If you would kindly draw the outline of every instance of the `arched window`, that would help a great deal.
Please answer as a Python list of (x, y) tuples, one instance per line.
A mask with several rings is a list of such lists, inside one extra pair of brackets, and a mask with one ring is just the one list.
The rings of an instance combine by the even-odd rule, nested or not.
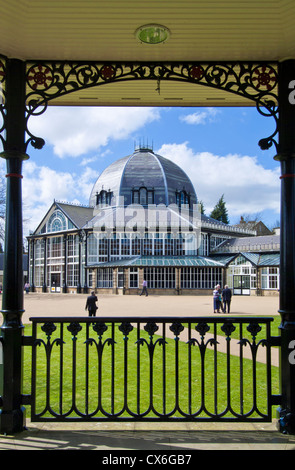
[(147, 203), (147, 189), (145, 187), (141, 187), (139, 191), (139, 203), (142, 205), (146, 205)]
[(107, 191), (103, 189), (98, 193), (96, 193), (96, 205), (111, 205), (113, 194), (113, 193), (110, 189)]
[(64, 214), (59, 210), (55, 210), (48, 220), (48, 232), (54, 232), (67, 230), (67, 220)]
[(180, 191), (177, 190), (176, 193), (176, 204), (180, 207), (183, 205), (189, 205), (190, 203), (190, 196), (184, 189)]
[(143, 186), (139, 188), (133, 188), (132, 191), (132, 203), (135, 204), (139, 204), (144, 206), (150, 204), (154, 204), (154, 189), (152, 188), (148, 188), (144, 186)]

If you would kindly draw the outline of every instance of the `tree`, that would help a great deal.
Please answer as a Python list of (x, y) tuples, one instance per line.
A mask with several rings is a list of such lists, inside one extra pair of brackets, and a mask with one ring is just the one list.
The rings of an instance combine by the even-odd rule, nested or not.
[(221, 222), (226, 223), (224, 224), (229, 224), (228, 213), (228, 211), (227, 211), (224, 199), (224, 195), (222, 195), (212, 211), (210, 215), (210, 217)]
[(205, 210), (203, 201), (199, 200), (201, 201), (198, 201), (198, 203), (200, 206), (200, 210), (201, 214), (205, 214)]

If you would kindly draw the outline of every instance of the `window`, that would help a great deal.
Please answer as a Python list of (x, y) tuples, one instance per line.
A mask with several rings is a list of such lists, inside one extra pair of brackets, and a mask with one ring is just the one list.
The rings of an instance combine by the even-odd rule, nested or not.
[(227, 282), (230, 288), (234, 288), (234, 276), (250, 276), (248, 281), (251, 289), (256, 289), (256, 267), (252, 265), (250, 261), (246, 260), (245, 256), (240, 255), (230, 263), (228, 267), (227, 274)]
[(67, 230), (67, 220), (64, 214), (59, 210), (55, 210), (48, 220), (48, 225), (47, 223), (48, 230), (46, 231), (51, 232), (63, 231)]
[(120, 253), (120, 239), (116, 237), (116, 235), (115, 233), (113, 239), (110, 240), (110, 255), (113, 256), (118, 257)]
[(78, 286), (79, 282), (79, 265), (77, 264), (68, 264), (67, 269), (67, 285), (70, 287)]
[(133, 204), (139, 204), (144, 206), (148, 204), (154, 204), (154, 189), (152, 188), (141, 187), (137, 189), (133, 188), (132, 190), (132, 194), (131, 199)]
[(144, 268), (144, 278), (147, 282), (147, 287), (149, 288), (170, 289), (175, 288), (175, 268), (168, 267), (166, 268), (157, 268), (152, 267), (148, 268)]
[(177, 204), (180, 208), (183, 205), (189, 205), (190, 203), (190, 197), (188, 193), (184, 190), (180, 191), (176, 191), (176, 206)]
[(98, 192), (96, 195), (96, 205), (104, 206), (105, 205), (111, 205), (113, 196), (113, 192), (109, 189), (108, 191), (104, 190), (101, 190), (99, 194)]
[(68, 235), (67, 246), (68, 253), (67, 262), (68, 262), (67, 269), (67, 285), (73, 287), (79, 284), (79, 235)]
[[(151, 238), (147, 238), (147, 236), (143, 241), (143, 255), (150, 256), (153, 254), (153, 240)], [(146, 235), (148, 235), (147, 233)]]
[(106, 237), (102, 237), (104, 238), (99, 238), (98, 243), (98, 256), (99, 262), (102, 262), (107, 261), (108, 257), (108, 241)]
[(121, 239), (121, 255), (124, 256), (130, 256), (130, 239), (126, 237), (125, 237)]
[(279, 289), (279, 268), (275, 267), (266, 267), (261, 269), (261, 288), (264, 289)]
[(43, 285), (44, 281), (44, 247), (45, 243), (43, 239), (39, 239), (34, 242), (34, 284), (39, 287)]
[(137, 190), (132, 190), (132, 203), (137, 204), (139, 204), (139, 191)]
[(129, 287), (132, 288), (138, 288), (138, 268), (134, 267), (130, 267), (129, 274)]
[(167, 234), (167, 238), (165, 240), (165, 256), (173, 256), (174, 240), (173, 240), (170, 235), (172, 234)]
[(108, 260), (108, 241), (106, 236), (99, 236), (95, 233), (91, 233), (88, 237), (87, 246), (87, 264), (95, 264), (99, 262), (104, 262)]
[(67, 242), (68, 254), (68, 261), (69, 263), (78, 262), (79, 254), (79, 236), (77, 235), (69, 235), (68, 238)]
[[(64, 241), (63, 237), (54, 237), (52, 238), (48, 238), (47, 243), (47, 257), (50, 258), (60, 258), (61, 262), (64, 254)], [(58, 262), (54, 259), (54, 263)]]
[(201, 244), (199, 250), (199, 254), (202, 256), (208, 256), (209, 254), (209, 239), (208, 234), (201, 234)]
[[(154, 243), (154, 254), (155, 256), (159, 256), (163, 255), (163, 239), (161, 238), (155, 238)], [(160, 234), (156, 234), (157, 236)]]
[(218, 284), (222, 285), (222, 268), (181, 268), (181, 289), (214, 289), (214, 286)]
[(185, 254), (185, 241), (181, 235), (180, 235), (178, 239), (176, 239), (175, 249), (176, 251), (175, 255), (178, 256), (186, 255)]
[(135, 238), (133, 239), (132, 240), (132, 254), (133, 256), (138, 255), (140, 255), (141, 251), (141, 240), (139, 238)]
[(87, 264), (92, 264), (97, 263), (98, 259), (98, 238), (95, 233), (91, 233), (88, 237), (87, 246)]
[(147, 189), (145, 188), (140, 188), (139, 193), (139, 203), (142, 205), (146, 205), (147, 203)]
[(113, 286), (113, 269), (111, 268), (98, 268), (97, 271), (97, 287), (100, 288), (112, 288)]

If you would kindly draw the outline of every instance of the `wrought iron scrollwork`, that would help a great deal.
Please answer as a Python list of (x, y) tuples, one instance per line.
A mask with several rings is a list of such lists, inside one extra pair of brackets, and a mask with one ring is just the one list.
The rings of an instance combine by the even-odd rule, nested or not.
[(257, 335), (261, 330), (262, 329), (260, 325), (258, 323), (252, 322), (247, 326), (247, 329), (251, 334), (253, 341), (255, 341)]
[[(278, 118), (278, 107), (277, 91), (278, 77), (276, 64), (260, 63), (209, 63), (115, 63), (107, 62), (103, 63), (89, 62), (52, 62), (38, 61), (27, 63), (26, 84), (26, 131), (29, 137), (26, 143), (26, 147), (30, 142), (33, 147), (40, 149), (44, 146), (45, 142), (41, 137), (34, 136), (29, 129), (28, 122), (30, 117), (42, 114), (46, 111), (49, 101), (79, 90), (121, 81), (144, 80), (155, 80), (157, 84), (156, 92), (160, 92), (160, 85), (162, 80), (194, 83), (200, 85), (216, 88), (242, 96), (255, 102), (258, 111), (261, 115), (274, 117), (277, 125)], [(5, 139), (3, 135), (5, 128), (5, 96), (6, 60), (3, 56), (0, 60), (0, 111), (2, 118), (2, 122), (0, 126), (0, 135), (3, 145), (5, 145)], [(277, 147), (275, 138), (277, 127), (269, 137), (260, 140), (259, 144), (262, 149), (269, 149), (273, 144)]]
[(177, 322), (173, 322), (171, 326), (169, 328), (175, 335), (175, 339), (178, 339), (176, 340), (180, 339), (178, 338), (180, 334), (184, 329), (184, 327), (180, 322), (176, 321)]
[(276, 88), (278, 79), (275, 65), (268, 64), (242, 63), (138, 63), (97, 63), (91, 62), (87, 63), (61, 62), (39, 62), (34, 64), (28, 64), (27, 81), (28, 90), (27, 101), (32, 109), (53, 99), (80, 89), (88, 88), (118, 81), (137, 80), (163, 80), (186, 81), (217, 88), (240, 95), (265, 105), (269, 102), (277, 102)]
[(106, 330), (107, 332), (108, 326), (103, 322), (95, 322), (93, 326), (93, 330), (96, 332), (99, 337), (101, 337)]
[(210, 330), (210, 326), (205, 322), (200, 322), (196, 325), (195, 329), (200, 333), (202, 339), (204, 339), (205, 334)]
[(231, 334), (235, 331), (236, 327), (234, 326), (232, 322), (226, 322), (221, 326), (221, 330), (225, 333), (226, 337), (226, 339), (230, 339)]
[[(157, 84), (156, 92), (160, 92), (160, 85), (163, 80), (183, 82), (187, 82), (215, 88), (239, 95), (255, 102), (258, 111), (261, 115), (275, 118), (276, 127), (273, 133), (268, 137), (260, 140), (259, 144), (262, 149), (268, 149), (273, 145), (277, 146), (276, 140), (278, 115), (278, 93), (277, 88), (278, 82), (277, 65), (266, 63), (242, 63), (238, 62), (230, 63), (201, 63), (197, 62), (189, 63), (115, 63), (107, 62), (103, 63), (91, 62), (52, 62), (38, 61), (27, 63), (26, 84), (26, 131), (29, 137), (26, 143), (27, 147), (29, 143), (37, 149), (41, 149), (45, 143), (43, 138), (32, 135), (27, 122), (31, 116), (41, 115), (46, 111), (49, 101), (79, 90), (121, 81), (144, 80), (155, 80)], [(5, 103), (6, 57), (0, 57), (0, 111), (2, 118), (2, 122), (0, 126), (0, 138), (5, 146), (5, 139), (3, 135), (5, 128)]]
[[(160, 93), (160, 85), (163, 80), (193, 83), (222, 90), (242, 96), (256, 103), (257, 110), (261, 115), (274, 117), (277, 123), (278, 115), (277, 104), (277, 90), (278, 78), (276, 64), (260, 63), (242, 63), (238, 62), (230, 63), (201, 63), (197, 62), (189, 63), (117, 63), (107, 62), (103, 63), (91, 62), (51, 62), (40, 61), (36, 62), (28, 62), (26, 78), (27, 92), (26, 96), (27, 118), (41, 114), (46, 110), (49, 101), (79, 90), (104, 85), (108, 83), (137, 80), (155, 80), (157, 84), (156, 92)], [(272, 135), (259, 141), (261, 149), (268, 149), (272, 144), (276, 145), (275, 136), (277, 132), (277, 127)], [(45, 142), (42, 138), (33, 136), (27, 126), (28, 140), (35, 148), (42, 148)], [(0, 64), (0, 83), (5, 82), (5, 64), (3, 60)]]
[(195, 326), (196, 331), (200, 334), (201, 338), (201, 345), (196, 338), (192, 338), (191, 340), (192, 344), (198, 344), (200, 348), (200, 351), (205, 351), (207, 347), (208, 344), (212, 345), (210, 346), (217, 345), (218, 341), (213, 337), (209, 338), (205, 344), (205, 337), (206, 333), (210, 331), (210, 326), (205, 322), (200, 322)]
[(148, 333), (151, 338), (159, 328), (157, 324), (154, 322), (149, 322), (144, 326), (144, 330)]
[(119, 330), (123, 333), (124, 337), (124, 339), (128, 339), (129, 332), (130, 333), (133, 329), (133, 327), (130, 322), (121, 322), (123, 323), (119, 326)]
[(68, 331), (72, 334), (73, 339), (75, 338), (82, 329), (82, 326), (77, 322), (71, 322), (69, 326), (67, 327)]
[(49, 321), (50, 322), (46, 322), (41, 326), (41, 330), (45, 333), (47, 337), (50, 337), (52, 334), (56, 329), (56, 327), (54, 323)]

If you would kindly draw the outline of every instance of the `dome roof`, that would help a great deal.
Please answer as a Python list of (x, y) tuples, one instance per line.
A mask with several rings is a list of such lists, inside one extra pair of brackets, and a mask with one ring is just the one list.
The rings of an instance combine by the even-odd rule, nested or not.
[(97, 197), (103, 190), (112, 195), (112, 205), (119, 205), (119, 197), (123, 198), (121, 204), (123, 200), (125, 206), (135, 202), (142, 203), (142, 199), (140, 198), (141, 190), (145, 190), (148, 195), (147, 203), (171, 205), (176, 203), (176, 194), (180, 199), (184, 194), (188, 196), (190, 205), (197, 203), (197, 197), (193, 186), (189, 178), (183, 170), (177, 165), (168, 159), (154, 153), (151, 149), (136, 149), (133, 154), (120, 159), (114, 162), (104, 170), (95, 183), (91, 192), (89, 204), (93, 206), (97, 205)]

